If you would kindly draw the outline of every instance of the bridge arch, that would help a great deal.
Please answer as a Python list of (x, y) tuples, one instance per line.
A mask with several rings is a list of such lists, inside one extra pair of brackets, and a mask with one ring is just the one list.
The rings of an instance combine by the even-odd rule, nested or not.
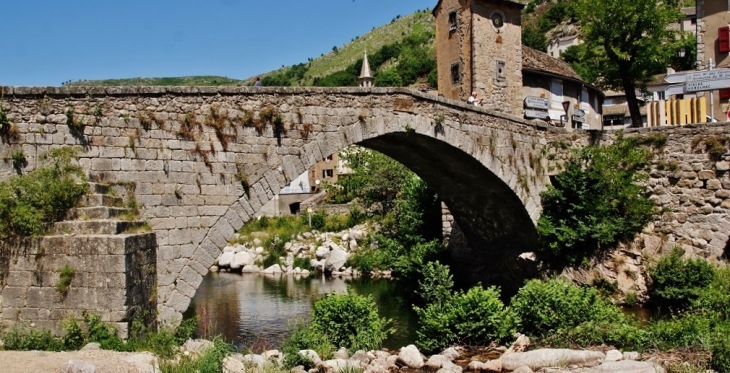
[[(521, 252), (533, 248), (536, 236), (534, 224), (540, 212), (539, 194), (547, 182), (546, 162), (541, 153), (546, 143), (544, 133), (552, 129), (506, 115), (406, 89), (376, 88), (289, 88), (207, 87), (73, 88), (15, 88), (6, 93), (11, 120), (23, 123), (18, 127), (26, 140), (22, 146), (30, 160), (52, 146), (75, 143), (86, 146), (80, 164), (93, 176), (108, 182), (135, 183), (135, 198), (143, 204), (142, 215), (157, 233), (158, 308), (160, 321), (176, 323), (210, 267), (234, 233), (285, 185), (326, 156), (356, 144), (377, 150), (403, 163), (435, 189), (452, 213), (472, 250), (463, 253), (464, 265), (475, 267), (485, 281)], [(66, 114), (70, 108), (84, 123), (81, 136), (68, 125)], [(266, 126), (250, 125), (251, 118), (269, 118)], [(200, 124), (191, 134), (190, 121)]]

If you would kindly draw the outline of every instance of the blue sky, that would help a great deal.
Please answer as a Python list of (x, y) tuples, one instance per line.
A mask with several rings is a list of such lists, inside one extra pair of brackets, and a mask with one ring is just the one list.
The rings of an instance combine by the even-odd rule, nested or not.
[(243, 79), (287, 65), (299, 63), (332, 51), (333, 46), (341, 46), (352, 39), (388, 22), (398, 15), (404, 15), (435, 6), (436, 0), (203, 0), (5, 0), (3, 6), (3, 34), (0, 38), (0, 85), (21, 86), (56, 86), (67, 80), (204, 75), (219, 75)]

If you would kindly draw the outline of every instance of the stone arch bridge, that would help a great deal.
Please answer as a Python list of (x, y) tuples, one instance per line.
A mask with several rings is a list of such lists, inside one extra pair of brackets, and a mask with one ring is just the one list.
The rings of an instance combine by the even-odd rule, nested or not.
[[(533, 250), (536, 242), (535, 224), (540, 212), (539, 194), (549, 182), (544, 148), (555, 139), (586, 142), (586, 134), (577, 134), (411, 90), (390, 88), (104, 87), (63, 87), (35, 88), (5, 87), (2, 105), (9, 121), (15, 125), (10, 136), (4, 134), (0, 154), (7, 160), (12, 152), (22, 148), (31, 169), (42, 152), (63, 145), (82, 145), (80, 164), (92, 179), (114, 184), (133, 185), (134, 198), (141, 206), (141, 218), (149, 222), (156, 235), (157, 307), (161, 321), (176, 322), (187, 308), (205, 274), (234, 233), (284, 186), (326, 156), (354, 144), (377, 150), (401, 162), (425, 180), (442, 198), (470, 248), (460, 258), (482, 280), (490, 280), (514, 263), (521, 252)], [(0, 181), (16, 173), (10, 162), (0, 162)]]

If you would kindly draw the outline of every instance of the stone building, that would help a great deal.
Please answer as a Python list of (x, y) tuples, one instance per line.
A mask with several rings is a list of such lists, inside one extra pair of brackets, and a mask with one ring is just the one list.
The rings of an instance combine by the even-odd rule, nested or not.
[[(730, 67), (730, 2), (724, 1), (698, 0), (696, 4), (697, 26), (697, 57), (698, 71), (707, 69), (710, 62), (717, 68)], [(730, 108), (730, 89), (724, 89), (712, 94), (714, 113), (708, 113), (715, 118), (726, 118), (726, 114)]]
[(600, 90), (582, 80), (568, 64), (536, 50), (521, 45), (521, 12), (523, 5), (515, 1), (501, 0), (440, 0), (434, 9), (437, 53), (439, 94), (451, 99), (466, 100), (474, 91), (482, 100), (482, 105), (491, 110), (501, 111), (515, 116), (542, 120), (548, 117), (555, 123), (562, 123), (567, 127), (591, 129), (600, 129), (602, 125), (601, 110), (604, 96)]

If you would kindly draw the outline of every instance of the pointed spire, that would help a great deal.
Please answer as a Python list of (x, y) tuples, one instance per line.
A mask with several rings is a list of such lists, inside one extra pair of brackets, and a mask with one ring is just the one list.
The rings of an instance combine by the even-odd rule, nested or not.
[(358, 79), (361, 87), (371, 87), (374, 79), (371, 72), (370, 66), (368, 61), (367, 52), (365, 51), (364, 57), (363, 61), (360, 75)]

